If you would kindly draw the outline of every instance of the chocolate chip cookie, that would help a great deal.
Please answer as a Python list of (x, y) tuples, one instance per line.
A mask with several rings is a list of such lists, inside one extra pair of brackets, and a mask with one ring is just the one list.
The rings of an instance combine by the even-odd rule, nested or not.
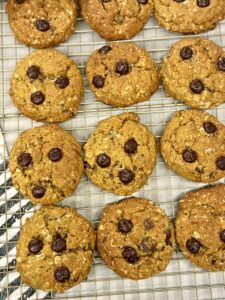
[(193, 34), (203, 32), (212, 29), (216, 26), (218, 22), (225, 18), (225, 2), (220, 0), (153, 0), (154, 6), (155, 17), (159, 23), (167, 29), (178, 32), (189, 34)]
[(175, 220), (176, 238), (182, 252), (194, 264), (204, 269), (211, 271), (225, 271), (225, 189), (225, 184), (219, 184), (214, 186), (204, 188), (191, 192), (187, 193), (179, 203), (179, 209)]
[(10, 94), (14, 103), (23, 114), (28, 117), (35, 120), (45, 122), (62, 122), (71, 118), (76, 115), (79, 108), (80, 102), (83, 96), (83, 84), (82, 77), (75, 62), (64, 54), (58, 51), (51, 49), (43, 49), (32, 53), (20, 61), (18, 63), (12, 77), (11, 82)]
[(156, 63), (150, 56), (147, 51), (132, 43), (112, 43), (114, 44), (104, 46), (98, 50), (97, 50), (90, 56), (87, 64), (86, 73), (89, 84), (91, 89), (99, 100), (107, 104), (117, 107), (126, 107), (149, 99), (158, 88), (159, 84), (159, 77)]
[(73, 136), (55, 124), (45, 125), (27, 130), (20, 135), (13, 147), (10, 156), (10, 168), (13, 184), (17, 190), (25, 196), (29, 197), (34, 204), (38, 204), (45, 205), (57, 202), (70, 195), (76, 190), (83, 171), (83, 164), (81, 154), (81, 147)]
[(45, 48), (57, 45), (67, 40), (75, 30), (77, 13), (77, 6), (73, 0), (56, 0), (58, 1), (50, 0), (8, 0), (7, 4), (7, 8), (9, 23), (17, 39), (24, 44), (36, 48)]
[(164, 159), (169, 168), (186, 178), (193, 181), (206, 182), (214, 182), (224, 177), (225, 175), (225, 126), (218, 121), (216, 117), (205, 112), (191, 109), (193, 110), (185, 110), (176, 112), (167, 125), (161, 139), (161, 152)]
[(153, 11), (153, 0), (131, 0), (127, 1), (123, 0), (120, 1), (116, 0), (80, 0), (81, 13), (84, 19), (91, 28), (95, 31), (103, 38), (107, 40), (114, 40), (127, 39), (131, 38), (141, 31), (148, 20)]
[(179, 41), (173, 45), (168, 55), (164, 59), (161, 69), (161, 73), (163, 81), (163, 85), (168, 95), (185, 103), (194, 108), (200, 108), (205, 109), (217, 106), (225, 101), (225, 53), (223, 49), (210, 40), (200, 38), (202, 39), (184, 39)]
[(84, 165), (86, 174), (92, 182), (101, 188), (119, 195), (130, 195), (147, 183), (148, 178), (155, 166), (156, 162), (157, 148), (155, 136), (149, 131), (147, 127), (140, 123), (138, 115), (131, 113), (123, 113), (123, 114), (111, 117), (101, 121), (84, 146), (85, 155), (84, 153)]
[(34, 288), (50, 291), (62, 292), (76, 285), (87, 278), (93, 262), (93, 253), (95, 242), (95, 232), (90, 222), (81, 215), (77, 213), (75, 209), (69, 207), (47, 206), (34, 213), (32, 217), (27, 219), (22, 228), (17, 246), (16, 260), (17, 262), (16, 269), (20, 273), (22, 281)]
[(161, 272), (165, 269), (173, 255), (174, 249), (174, 234), (173, 227), (165, 213), (160, 207), (147, 199), (136, 198), (132, 197), (106, 206), (101, 217), (97, 232), (97, 245), (98, 251), (101, 257), (109, 267), (113, 269), (120, 276), (136, 280), (147, 278)]

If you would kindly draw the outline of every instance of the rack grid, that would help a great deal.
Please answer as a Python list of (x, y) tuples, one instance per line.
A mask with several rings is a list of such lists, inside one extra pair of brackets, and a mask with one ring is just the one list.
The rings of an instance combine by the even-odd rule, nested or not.
[[(5, 11), (6, 1), (2, 0), (0, 4), (0, 124), (4, 138), (4, 142), (1, 146), (4, 150), (4, 167), (0, 172), (0, 238), (0, 299), (18, 300), (27, 299), (64, 299), (139, 300), (165, 299), (188, 300), (225, 299), (225, 272), (210, 273), (195, 267), (177, 249), (172, 260), (164, 272), (149, 279), (138, 281), (120, 278), (103, 263), (96, 253), (94, 265), (86, 281), (62, 294), (47, 293), (35, 290), (20, 282), (19, 274), (15, 270), (15, 246), (21, 225), (39, 207), (34, 207), (28, 200), (23, 198), (12, 186), (8, 169), (8, 153), (19, 134), (23, 131), (40, 124), (22, 116), (13, 104), (9, 96), (9, 85), (11, 76), (17, 61), (33, 51), (16, 40), (8, 24), (7, 15)], [(90, 53), (106, 43), (84, 23), (82, 19), (78, 17), (77, 30), (69, 40), (56, 48), (62, 51), (76, 61), (82, 74), (85, 85), (85, 96), (81, 104), (78, 116), (60, 125), (70, 131), (79, 141), (83, 145), (100, 120), (127, 111), (137, 112), (142, 122), (147, 125), (159, 139), (168, 120), (175, 111), (186, 108), (186, 106), (166, 96), (161, 86), (156, 94), (148, 101), (123, 109), (116, 109), (99, 102), (94, 97), (88, 86), (85, 76), (85, 64)], [(146, 186), (139, 190), (134, 195), (151, 199), (160, 205), (166, 212), (172, 221), (176, 213), (177, 204), (184, 192), (204, 185), (185, 180), (168, 169), (158, 155), (158, 163)], [(91, 220), (96, 228), (102, 210), (107, 203), (113, 202), (123, 198), (101, 190), (93, 185), (84, 175), (80, 184), (74, 195), (64, 200), (61, 204), (73, 206), (83, 215)], [(159, 66), (172, 44), (184, 36), (181, 34), (169, 32), (158, 25), (152, 16), (143, 30), (132, 41), (148, 50)], [(209, 38), (225, 48), (225, 21), (222, 21), (215, 29), (206, 33), (195, 35)], [(225, 103), (217, 108), (208, 110), (219, 118), (221, 122), (225, 123)]]

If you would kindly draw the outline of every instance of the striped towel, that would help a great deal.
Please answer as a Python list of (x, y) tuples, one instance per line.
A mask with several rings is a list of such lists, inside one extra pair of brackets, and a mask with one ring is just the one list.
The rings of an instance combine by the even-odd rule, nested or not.
[(26, 218), (32, 215), (33, 211), (33, 204), (29, 201), (21, 196), (12, 185), (9, 169), (9, 161), (7, 149), (6, 149), (2, 133), (0, 128), (0, 300), (6, 300), (39, 299), (50, 299), (52, 294), (40, 291), (37, 291), (32, 288), (21, 284), (20, 276), (15, 270), (16, 261), (15, 258), (16, 250), (15, 246), (19, 236), (19, 231), (21, 226)]

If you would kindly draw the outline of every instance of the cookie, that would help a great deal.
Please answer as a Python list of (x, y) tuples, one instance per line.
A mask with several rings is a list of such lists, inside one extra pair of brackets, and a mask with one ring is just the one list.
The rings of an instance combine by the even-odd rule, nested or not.
[(20, 273), (22, 282), (29, 285), (33, 288), (41, 290), (62, 292), (76, 285), (87, 278), (93, 262), (93, 253), (95, 242), (95, 232), (90, 222), (81, 215), (77, 213), (75, 209), (69, 207), (47, 206), (34, 213), (32, 217), (27, 219), (21, 230), (19, 240), (17, 244), (16, 261), (17, 261), (16, 270)]
[(161, 70), (163, 85), (168, 95), (183, 102), (191, 107), (205, 109), (217, 106), (225, 101), (225, 53), (223, 49), (210, 40), (201, 38), (199, 39), (184, 39), (179, 41), (173, 45), (168, 55), (164, 58)]
[(217, 185), (208, 187), (187, 193), (179, 203), (179, 207), (175, 222), (176, 238), (180, 248), (185, 256), (193, 263), (199, 267), (211, 271), (225, 271), (225, 188), (225, 184), (219, 184)]
[(149, 175), (152, 173), (156, 163), (157, 148), (155, 136), (148, 130), (148, 128), (139, 122), (139, 117), (134, 113), (123, 113), (123, 114), (102, 120), (89, 138), (84, 146), (84, 165), (85, 171), (90, 180), (99, 187), (119, 195), (130, 195), (147, 183)]
[(16, 37), (21, 43), (34, 48), (45, 48), (57, 45), (67, 40), (75, 30), (77, 14), (77, 6), (73, 0), (60, 0), (56, 1), (52, 0), (8, 0), (6, 10), (7, 8), (8, 17), (10, 26)]
[(194, 34), (206, 31), (215, 28), (218, 22), (225, 18), (225, 2), (220, 0), (153, 0), (154, 4), (154, 13), (158, 23), (167, 29), (177, 32), (180, 32), (188, 34)]
[(10, 156), (10, 169), (14, 187), (23, 195), (29, 197), (34, 204), (48, 205), (60, 201), (66, 197), (71, 195), (76, 189), (80, 180), (83, 170), (83, 164), (81, 154), (81, 147), (73, 136), (58, 126), (54, 124), (50, 125), (45, 125), (27, 130), (20, 135), (12, 148)]
[(173, 227), (164, 211), (157, 205), (146, 199), (132, 197), (106, 206), (101, 217), (97, 232), (97, 248), (100, 256), (110, 268), (111, 268), (120, 276), (136, 280), (150, 277), (161, 272), (165, 269), (172, 257), (174, 250), (174, 234)]
[(131, 38), (141, 31), (148, 20), (153, 11), (153, 0), (131, 0), (127, 1), (123, 0), (122, 1), (112, 0), (80, 0), (81, 13), (84, 19), (91, 28), (95, 31), (103, 38), (107, 40), (114, 40), (127, 39)]
[(159, 77), (156, 63), (150, 56), (147, 51), (132, 43), (112, 43), (114, 44), (104, 46), (98, 50), (95, 51), (89, 58), (86, 69), (86, 75), (91, 89), (99, 100), (107, 104), (109, 104), (115, 107), (124, 107), (148, 100), (158, 88), (159, 84)]
[(185, 110), (176, 112), (172, 117), (165, 129), (161, 139), (161, 152), (164, 159), (169, 168), (186, 178), (193, 181), (206, 182), (214, 182), (224, 177), (225, 175), (225, 126), (218, 121), (216, 117), (205, 112), (191, 109), (193, 110)]
[(79, 108), (80, 102), (83, 96), (83, 84), (82, 77), (75, 62), (61, 52), (51, 49), (43, 49), (32, 53), (20, 61), (18, 63), (12, 77), (11, 82), (10, 94), (14, 103), (23, 114), (28, 117), (37, 121), (48, 122), (62, 122), (71, 118), (76, 115)]

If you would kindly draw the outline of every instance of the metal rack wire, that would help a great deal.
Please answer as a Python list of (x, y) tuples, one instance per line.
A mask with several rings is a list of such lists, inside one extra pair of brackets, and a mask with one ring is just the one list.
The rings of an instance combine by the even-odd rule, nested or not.
[[(96, 253), (94, 266), (87, 280), (63, 294), (44, 293), (40, 291), (36, 291), (20, 282), (19, 275), (15, 270), (15, 245), (19, 235), (14, 232), (18, 232), (25, 218), (30, 216), (36, 209), (27, 199), (23, 199), (13, 188), (7, 167), (8, 161), (8, 153), (19, 133), (39, 124), (20, 115), (12, 103), (9, 94), (9, 81), (17, 61), (22, 58), (33, 50), (20, 44), (15, 38), (10, 29), (5, 11), (6, 1), (1, 1), (0, 6), (0, 124), (4, 137), (5, 167), (0, 173), (4, 179), (2, 183), (0, 178), (0, 217), (6, 219), (0, 230), (3, 234), (0, 238), (0, 279), (2, 283), (0, 290), (0, 299), (100, 299), (104, 300), (137, 299), (143, 300), (160, 299), (180, 299), (184, 300), (195, 299), (225, 299), (225, 272), (210, 273), (195, 267), (177, 250), (166, 271), (149, 279), (136, 282), (126, 279), (122, 279), (105, 266)], [(85, 83), (85, 96), (80, 108), (78, 116), (60, 125), (75, 135), (79, 141), (83, 144), (99, 121), (109, 116), (126, 111), (132, 111), (138, 113), (141, 119), (155, 134), (159, 138), (167, 121), (175, 111), (186, 107), (166, 96), (161, 86), (157, 93), (150, 100), (125, 109), (115, 109), (96, 101), (87, 84), (85, 76), (85, 64), (90, 53), (105, 43), (102, 39), (87, 26), (83, 21), (79, 18), (77, 29), (70, 40), (57, 48), (73, 58), (78, 64)], [(157, 166), (147, 185), (134, 194), (151, 199), (164, 208), (172, 220), (175, 215), (178, 201), (182, 194), (187, 191), (203, 185), (187, 181), (167, 169), (159, 155)], [(91, 220), (95, 226), (98, 222), (102, 209), (108, 203), (122, 198), (112, 194), (102, 191), (90, 183), (84, 175), (77, 191), (73, 196), (63, 201), (63, 203), (77, 208), (79, 212)], [(183, 35), (169, 32), (158, 26), (155, 20), (151, 18), (142, 32), (132, 40), (149, 51), (159, 65), (170, 46)], [(200, 35), (211, 39), (225, 48), (225, 21), (219, 24), (214, 30)], [(210, 110), (221, 122), (225, 122), (225, 104), (216, 109)]]

